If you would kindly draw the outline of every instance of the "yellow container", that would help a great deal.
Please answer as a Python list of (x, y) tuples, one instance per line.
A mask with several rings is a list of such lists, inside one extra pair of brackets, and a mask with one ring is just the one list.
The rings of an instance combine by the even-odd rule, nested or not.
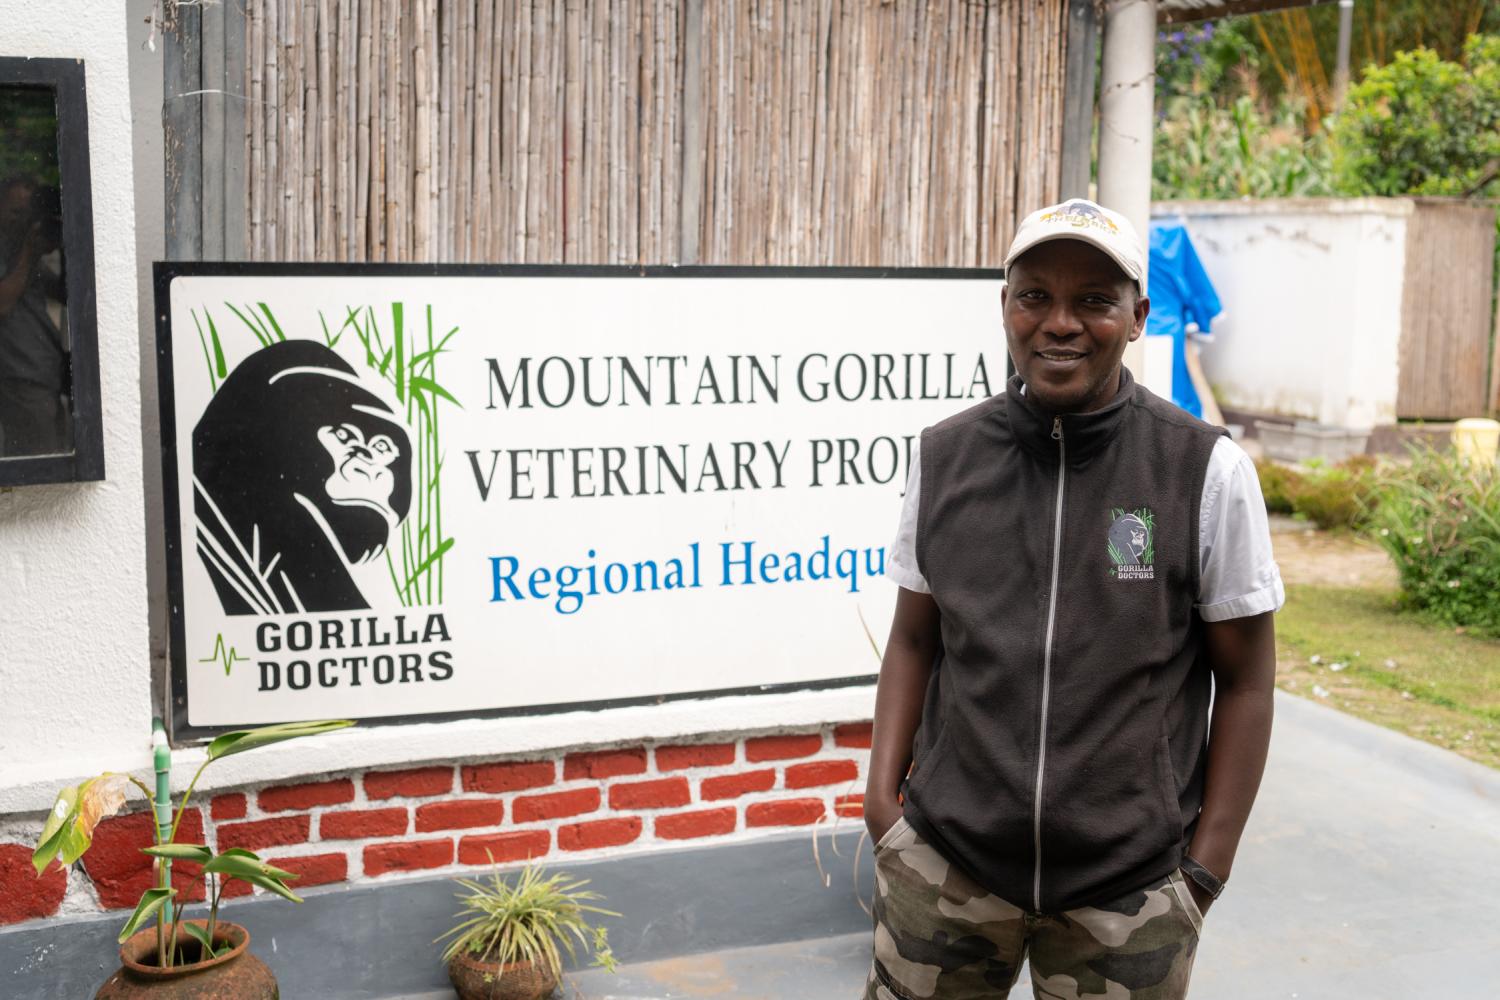
[(1500, 447), (1500, 422), (1483, 418), (1465, 418), (1456, 422), (1452, 432), (1452, 440), (1456, 451), (1460, 457), (1473, 462), (1492, 466), (1496, 463), (1497, 451)]

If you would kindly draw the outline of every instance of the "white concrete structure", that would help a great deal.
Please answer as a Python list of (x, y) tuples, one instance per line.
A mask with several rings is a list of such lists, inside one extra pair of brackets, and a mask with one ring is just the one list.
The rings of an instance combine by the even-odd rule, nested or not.
[(1184, 222), (1225, 309), (1213, 328), (1213, 341), (1201, 347), (1203, 366), (1220, 405), (1229, 409), (1314, 421), (1333, 426), (1366, 429), (1396, 422), (1406, 231), (1415, 204), (1405, 199), (1301, 199), (1233, 202), (1157, 202), (1153, 207), (1153, 220)]
[[(1127, 216), (1144, 242), (1149, 240), (1149, 229), (1154, 120), (1156, 11), (1156, 0), (1109, 0), (1104, 11), (1099, 107), (1098, 202)], [(1143, 338), (1127, 347), (1124, 362), (1143, 383), (1158, 391), (1163, 385), (1170, 396), (1171, 355), (1149, 350)]]
[[(50, 4), (0, 0), (0, 56), (77, 58), (85, 61), (92, 182), (100, 381), (107, 480), (93, 484), (25, 487), (0, 491), (0, 651), (4, 696), (0, 698), (0, 789), (59, 784), (98, 770), (146, 764), (152, 711), (148, 638), (137, 315), (136, 257), (128, 69), (130, 40), (144, 40), (145, 24), (128, 25), (125, 7), (116, 0), (59, 0)], [(0, 804), (0, 810), (46, 808), (39, 795)]]

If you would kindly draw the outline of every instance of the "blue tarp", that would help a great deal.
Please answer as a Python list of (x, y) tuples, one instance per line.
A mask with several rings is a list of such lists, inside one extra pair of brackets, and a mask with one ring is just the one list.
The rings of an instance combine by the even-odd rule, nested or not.
[(1211, 333), (1211, 321), (1222, 311), (1220, 302), (1184, 227), (1173, 223), (1152, 223), (1150, 234), (1149, 295), (1151, 306), (1146, 328), (1147, 336), (1169, 336), (1173, 338), (1173, 362), (1172, 395), (1174, 402), (1195, 416), (1202, 417), (1202, 406), (1187, 369), (1185, 347), (1189, 324), (1196, 326), (1199, 337)]

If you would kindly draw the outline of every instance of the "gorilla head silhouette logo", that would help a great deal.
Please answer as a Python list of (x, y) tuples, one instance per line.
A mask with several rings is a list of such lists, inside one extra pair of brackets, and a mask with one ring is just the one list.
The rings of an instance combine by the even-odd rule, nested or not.
[(225, 379), (193, 431), (193, 465), (198, 550), (227, 614), (261, 614), (358, 610), (370, 607), (350, 575), (349, 567), (381, 556), (391, 533), (405, 517), (411, 504), (411, 444), (406, 430), (387, 404), (360, 384), (352, 367), (330, 349), (312, 341), (285, 341), (263, 349), (248, 357)]
[(1139, 565), (1147, 544), (1148, 531), (1145, 522), (1136, 514), (1128, 513), (1117, 518), (1112, 524), (1108, 535), (1108, 539), (1115, 552), (1119, 554), (1121, 565)]

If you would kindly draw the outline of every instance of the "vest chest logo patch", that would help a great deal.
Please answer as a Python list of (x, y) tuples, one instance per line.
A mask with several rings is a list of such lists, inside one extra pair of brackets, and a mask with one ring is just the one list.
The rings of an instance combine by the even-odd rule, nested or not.
[(1107, 550), (1111, 562), (1110, 575), (1121, 581), (1154, 579), (1154, 512), (1144, 507), (1132, 510), (1117, 507), (1109, 510), (1110, 524), (1107, 540)]

